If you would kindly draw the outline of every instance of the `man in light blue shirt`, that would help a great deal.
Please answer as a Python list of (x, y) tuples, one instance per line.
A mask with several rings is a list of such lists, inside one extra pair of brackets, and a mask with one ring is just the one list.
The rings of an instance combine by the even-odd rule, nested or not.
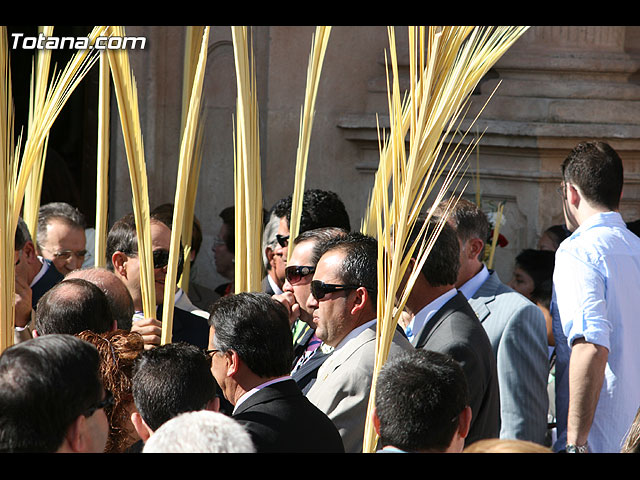
[(566, 225), (574, 233), (561, 244), (556, 254), (554, 277), (554, 332), (558, 333), (556, 344), (564, 342), (558, 350), (556, 379), (559, 439), (564, 440), (565, 434), (562, 430), (566, 418), (566, 452), (619, 452), (640, 403), (640, 371), (637, 366), (640, 361), (640, 323), (637, 316), (640, 311), (640, 239), (628, 230), (618, 210), (623, 184), (623, 165), (618, 155), (607, 143), (589, 142), (578, 145), (563, 162), (561, 191)]

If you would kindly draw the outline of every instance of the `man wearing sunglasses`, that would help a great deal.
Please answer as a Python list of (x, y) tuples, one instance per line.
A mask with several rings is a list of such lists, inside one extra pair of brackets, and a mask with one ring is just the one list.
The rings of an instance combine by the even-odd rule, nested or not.
[[(365, 424), (374, 366), (376, 348), (377, 242), (374, 238), (358, 233), (351, 233), (322, 244), (318, 262), (310, 285), (311, 293), (307, 301), (307, 307), (312, 313), (312, 321), (318, 338), (335, 350), (318, 369), (317, 378), (307, 393), (309, 400), (332, 419), (340, 432), (347, 453), (358, 453), (362, 451)], [(414, 349), (402, 332), (396, 329), (389, 352), (389, 358), (394, 358), (398, 353)]]
[[(141, 334), (145, 342), (145, 348), (149, 348), (160, 343), (162, 329), (161, 325), (162, 311), (171, 237), (171, 230), (161, 219), (151, 216), (150, 226), (153, 254), (156, 303), (158, 307), (155, 318), (142, 318), (142, 294), (140, 280), (140, 265), (138, 254), (135, 220), (133, 214), (128, 214), (113, 225), (107, 237), (107, 268), (111, 270), (123, 281), (132, 297), (137, 314), (133, 318), (132, 330)], [(207, 313), (199, 310), (189, 311), (179, 307), (180, 296), (176, 294), (173, 319), (173, 342), (183, 341), (205, 349), (208, 342), (208, 332)], [(181, 268), (179, 263), (177, 278), (179, 278)]]
[(308, 310), (306, 304), (311, 292), (311, 283), (317, 261), (317, 246), (336, 237), (346, 235), (347, 231), (336, 227), (330, 227), (304, 231), (296, 238), (290, 260), (285, 272), (286, 279), (283, 288), (285, 292), (281, 295), (275, 295), (274, 298), (280, 301), (288, 307), (290, 312), (290, 323), (298, 320), (305, 326), (299, 334), (298, 338), (294, 338), (294, 357), (292, 376), (304, 393), (308, 391), (316, 377), (317, 370), (330, 353), (332, 349), (324, 344), (315, 334), (315, 327), (312, 321), (312, 311)]
[(0, 402), (2, 410), (0, 417), (0, 452), (7, 453), (17, 452), (28, 453), (103, 453), (107, 441), (109, 430), (108, 420), (104, 410), (114, 399), (103, 387), (99, 371), (99, 354), (94, 346), (72, 335), (53, 334), (31, 339), (7, 349), (0, 356)]

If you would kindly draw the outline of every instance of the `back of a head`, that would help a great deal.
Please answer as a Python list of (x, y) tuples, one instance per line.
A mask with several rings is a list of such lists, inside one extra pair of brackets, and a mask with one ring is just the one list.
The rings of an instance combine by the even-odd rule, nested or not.
[(217, 387), (210, 370), (210, 366), (205, 354), (195, 346), (184, 343), (170, 343), (144, 351), (137, 360), (134, 366), (132, 388), (133, 397), (137, 409), (145, 423), (154, 431), (167, 421), (181, 413), (204, 409), (215, 396)]
[[(318, 189), (308, 189), (303, 193), (302, 209), (300, 213), (299, 233), (309, 230), (325, 227), (338, 227), (347, 231), (351, 230), (350, 220), (344, 204), (340, 198), (335, 192)], [(279, 200), (272, 208), (273, 213), (280, 218), (285, 218), (289, 227), (291, 222), (292, 195)]]
[(340, 269), (341, 280), (344, 284), (362, 286), (368, 290), (371, 302), (374, 309), (377, 301), (377, 277), (378, 255), (378, 242), (374, 237), (357, 232), (350, 232), (343, 235), (335, 235), (325, 241), (316, 243), (312, 256), (319, 261), (324, 254), (333, 251), (339, 251), (344, 252), (345, 256)]
[(75, 419), (85, 413), (102, 398), (103, 390), (99, 376), (99, 358), (97, 350), (87, 342), (69, 335), (49, 335), (28, 340), (6, 349), (0, 357), (0, 452), (56, 452), (63, 442), (66, 432)]
[(64, 280), (54, 286), (38, 301), (35, 319), (35, 329), (39, 335), (60, 334), (77, 334), (87, 329), (97, 333), (105, 333), (113, 328), (113, 318), (108, 300), (102, 290), (91, 282), (77, 278)]
[(138, 247), (137, 242), (137, 235), (134, 213), (129, 213), (116, 221), (108, 232), (106, 244), (106, 265), (109, 270), (113, 270), (112, 256), (117, 250), (128, 255), (133, 255), (137, 254)]
[[(454, 228), (461, 242), (464, 242), (472, 238), (479, 238), (487, 245), (491, 235), (491, 225), (485, 212), (481, 210), (478, 205), (464, 198), (459, 198), (451, 210), (447, 219)], [(445, 209), (448, 202), (443, 202), (436, 208), (436, 215), (440, 217), (444, 215)]]
[(576, 146), (562, 163), (561, 168), (564, 182), (572, 183), (577, 186), (582, 194), (592, 205), (607, 208), (611, 210), (617, 210), (622, 192), (624, 177), (622, 160), (614, 149), (606, 143), (595, 141), (581, 143)]
[(41, 206), (38, 213), (37, 241), (40, 246), (46, 243), (47, 229), (47, 225), (54, 219), (58, 220), (67, 225), (84, 230), (86, 227), (86, 221), (84, 215), (76, 208), (64, 202), (52, 202)]
[[(305, 231), (301, 233), (295, 238), (294, 243), (296, 245), (303, 242), (309, 241), (313, 241), (315, 246), (326, 244), (333, 239), (346, 237), (349, 233), (348, 231), (340, 227), (323, 227)], [(309, 262), (310, 265), (316, 265), (319, 259), (320, 249), (316, 248), (312, 250)]]
[(118, 328), (128, 330), (131, 328), (133, 316), (135, 312), (134, 302), (128, 290), (123, 282), (111, 271), (105, 268), (99, 267), (89, 267), (72, 271), (64, 278), (67, 280), (74, 278), (80, 278), (96, 285), (102, 290), (106, 297), (111, 309), (113, 319), (116, 321)]
[(210, 411), (186, 412), (166, 422), (147, 440), (143, 449), (143, 453), (256, 453), (250, 436), (237, 421), (221, 413)]
[[(453, 285), (456, 283), (457, 278), (460, 267), (460, 245), (458, 241), (458, 237), (455, 230), (448, 222), (444, 222), (436, 240), (425, 261), (421, 270), (424, 277), (429, 284), (434, 287)], [(424, 239), (428, 240), (437, 229), (440, 224), (440, 220), (436, 217), (431, 217), (425, 230)], [(409, 240), (408, 245), (412, 245), (418, 237), (420, 224), (416, 224), (413, 232)], [(417, 246), (414, 254), (418, 251)]]
[(406, 451), (416, 452), (423, 451), (444, 452), (449, 446), (458, 427), (458, 417), (468, 404), (468, 389), (466, 379), (460, 365), (449, 355), (432, 351), (417, 349), (389, 360), (382, 368), (378, 377), (375, 396), (376, 413), (380, 421), (380, 440), (383, 446), (391, 445)]
[(266, 293), (256, 292), (243, 293), (222, 297), (211, 305), (209, 323), (215, 329), (214, 347), (224, 352), (230, 350), (236, 351), (241, 359), (254, 374), (264, 378), (274, 377), (289, 374), (294, 356), (293, 351), (293, 341), (286, 307)]
[(483, 439), (475, 442), (464, 449), (462, 453), (552, 453), (551, 449), (542, 445), (530, 441), (515, 439), (499, 439)]
[(542, 250), (526, 249), (517, 255), (515, 261), (516, 265), (526, 272), (533, 279), (534, 285), (532, 296), (538, 301), (544, 302), (550, 300), (551, 296), (553, 274), (555, 262), (555, 252), (548, 250)]

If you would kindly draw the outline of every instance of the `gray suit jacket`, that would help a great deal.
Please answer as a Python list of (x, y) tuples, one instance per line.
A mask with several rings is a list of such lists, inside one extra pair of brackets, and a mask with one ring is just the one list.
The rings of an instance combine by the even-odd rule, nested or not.
[(442, 306), (427, 322), (413, 340), (414, 347), (449, 354), (460, 363), (468, 383), (472, 416), (469, 434), (466, 440), (467, 445), (484, 438), (498, 438), (500, 419), (499, 391), (495, 360), (489, 340), (477, 317), (462, 293), (458, 292), (455, 296)]
[[(342, 438), (346, 453), (362, 453), (365, 423), (375, 361), (376, 337), (376, 324), (359, 334), (329, 356), (319, 368), (316, 381), (307, 394), (307, 398), (330, 418), (338, 429)], [(389, 352), (389, 359), (400, 352), (413, 349), (412, 345), (400, 332), (396, 331)]]
[(500, 437), (525, 440), (543, 444), (547, 430), (548, 398), (547, 388), (549, 369), (546, 323), (541, 310), (533, 303), (501, 282), (496, 272), (491, 272), (489, 277), (469, 301), (487, 333), (496, 357), (498, 376), (500, 388), (501, 422)]

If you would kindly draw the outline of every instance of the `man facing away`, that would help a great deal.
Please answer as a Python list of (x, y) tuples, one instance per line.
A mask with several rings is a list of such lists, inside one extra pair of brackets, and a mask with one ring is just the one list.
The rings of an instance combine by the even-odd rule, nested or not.
[(104, 409), (114, 398), (103, 388), (99, 371), (99, 354), (94, 346), (72, 335), (53, 334), (27, 340), (5, 350), (0, 357), (0, 403), (2, 410), (0, 417), (0, 452), (59, 453), (69, 452), (78, 453), (103, 453), (110, 429)]
[(468, 401), (469, 396), (467, 384), (464, 373), (458, 363), (449, 355), (421, 349), (417, 349), (401, 355), (385, 363), (379, 374), (376, 385), (373, 419), (374, 426), (380, 438), (379, 444), (384, 452), (445, 453), (462, 453), (472, 416)]
[[(367, 410), (376, 354), (377, 303), (377, 242), (374, 238), (357, 233), (351, 233), (331, 240), (323, 244), (311, 285), (311, 295), (307, 301), (307, 309), (312, 312), (312, 321), (318, 338), (334, 349), (318, 370), (316, 380), (307, 393), (309, 400), (329, 416), (340, 432), (347, 453), (358, 453), (362, 451)], [(392, 359), (397, 353), (413, 349), (402, 331), (396, 328), (387, 358)]]
[(476, 204), (460, 198), (447, 220), (456, 231), (460, 247), (460, 268), (455, 286), (463, 294), (478, 317), (489, 338), (496, 360), (500, 397), (500, 438), (526, 440), (544, 445), (548, 422), (548, 397), (547, 388), (549, 368), (546, 325), (543, 313), (536, 305), (503, 283), (496, 272), (487, 268), (483, 261), (486, 242), (490, 235), (491, 227), (486, 215)]
[[(483, 438), (494, 438), (499, 435), (500, 415), (500, 404), (499, 389), (495, 358), (487, 335), (474, 312), (462, 293), (455, 288), (459, 267), (459, 245), (455, 231), (448, 223), (444, 223), (435, 243), (426, 259), (409, 295), (405, 309), (412, 318), (407, 327), (407, 335), (413, 345), (418, 348), (449, 354), (460, 364), (465, 374), (469, 390), (469, 404), (472, 410), (470, 430), (466, 442), (470, 444)], [(438, 220), (432, 218), (427, 225), (426, 232), (427, 237), (438, 227)], [(417, 226), (409, 244), (414, 244)], [(412, 262), (416, 262), (417, 258), (412, 258)]]
[(339, 433), (329, 418), (307, 399), (289, 374), (293, 357), (293, 344), (287, 309), (282, 304), (264, 292), (251, 292), (222, 297), (211, 306), (210, 319), (209, 353), (211, 357), (211, 371), (226, 398), (233, 406), (232, 418), (242, 424), (249, 433), (258, 453), (276, 452), (295, 453), (343, 453), (344, 449)]
[(556, 370), (556, 405), (558, 421), (558, 442), (554, 449), (570, 452), (619, 452), (626, 433), (634, 418), (640, 396), (640, 371), (637, 367), (639, 361), (640, 324), (637, 317), (640, 310), (640, 296), (637, 289), (640, 284), (640, 239), (627, 228), (618, 210), (623, 184), (623, 166), (620, 157), (608, 144), (600, 142), (585, 142), (575, 147), (561, 165), (562, 175), (561, 191), (566, 225), (573, 234), (561, 244), (556, 253), (554, 276), (553, 326), (557, 357)]

